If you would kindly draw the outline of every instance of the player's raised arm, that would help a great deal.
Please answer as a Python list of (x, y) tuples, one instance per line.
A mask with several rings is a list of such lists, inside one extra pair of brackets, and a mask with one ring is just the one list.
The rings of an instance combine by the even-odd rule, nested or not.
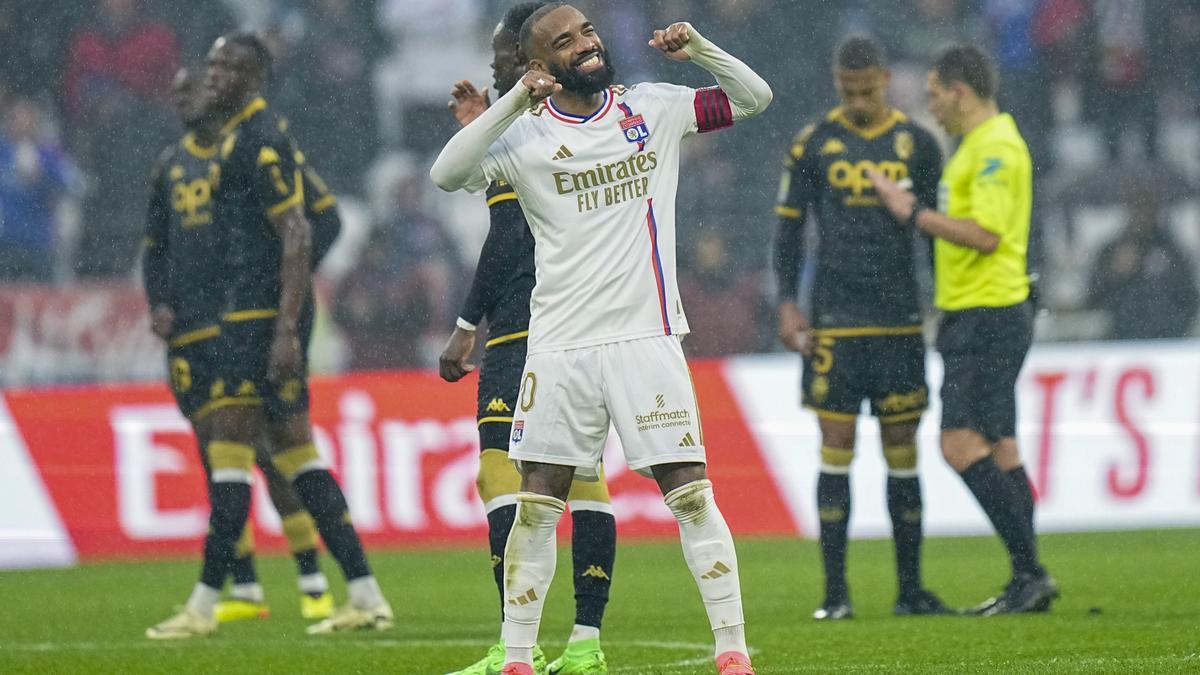
[(430, 170), (431, 179), (444, 191), (454, 191), (471, 187), (478, 191), (486, 186), (487, 181), (482, 172), (480, 165), (489, 148), (520, 115), (532, 104), (539, 102), (561, 89), (554, 77), (544, 72), (530, 71), (506, 94), (469, 124), (452, 137), (439, 155)]
[(681, 22), (670, 25), (666, 30), (656, 30), (649, 44), (663, 52), (667, 57), (676, 60), (691, 60), (712, 74), (728, 98), (735, 122), (757, 115), (764, 111), (773, 99), (773, 94), (769, 84), (744, 63), (726, 52), (702, 36), (690, 23)]

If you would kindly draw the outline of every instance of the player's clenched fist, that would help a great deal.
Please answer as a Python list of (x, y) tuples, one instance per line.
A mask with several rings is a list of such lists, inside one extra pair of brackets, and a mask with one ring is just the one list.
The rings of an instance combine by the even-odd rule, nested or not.
[(533, 103), (537, 103), (549, 97), (562, 89), (562, 85), (557, 83), (555, 78), (548, 73), (539, 71), (530, 70), (525, 73), (521, 80), (521, 84), (529, 91)]
[(669, 25), (665, 30), (655, 30), (652, 38), (647, 44), (663, 52), (668, 58), (681, 61), (689, 60), (690, 56), (682, 48), (692, 39), (692, 26), (686, 22), (680, 22)]

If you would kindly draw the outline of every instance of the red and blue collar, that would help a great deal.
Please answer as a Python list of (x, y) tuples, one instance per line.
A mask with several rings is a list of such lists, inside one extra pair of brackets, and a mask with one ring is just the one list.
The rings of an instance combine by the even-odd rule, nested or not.
[(551, 98), (546, 99), (546, 108), (552, 117), (568, 124), (584, 124), (590, 121), (602, 119), (612, 107), (615, 97), (611, 87), (604, 89), (604, 101), (592, 114), (585, 116), (574, 115), (559, 110), (554, 104)]

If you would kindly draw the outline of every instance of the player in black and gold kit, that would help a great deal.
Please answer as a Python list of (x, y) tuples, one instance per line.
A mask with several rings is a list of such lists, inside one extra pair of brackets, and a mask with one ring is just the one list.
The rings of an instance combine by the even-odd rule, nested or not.
[[(220, 123), (205, 111), (199, 77), (184, 69), (177, 74), (172, 86), (172, 101), (187, 132), (179, 142), (165, 149), (155, 166), (144, 253), (144, 284), (151, 307), (153, 328), (167, 343), (169, 384), (182, 414), (192, 423), (200, 449), (209, 442), (208, 407), (218, 356), (214, 347), (218, 342), (224, 297), (219, 280), (220, 266), (214, 263), (224, 251), (221, 231), (212, 224), (210, 164), (217, 152), (216, 144)], [(303, 508), (286, 479), (276, 469), (260, 443), (256, 457), (299, 569), (302, 615), (313, 620), (327, 617), (333, 608), (327, 580), (318, 565), (317, 532), (311, 517)], [(248, 525), (240, 537), (232, 570), (233, 583), (231, 600), (219, 603), (214, 614), (219, 622), (265, 616), (268, 612), (253, 560), (253, 528)], [(340, 230), (335, 210), (331, 221), (322, 222), (325, 230)], [(207, 473), (207, 458), (201, 453)]]
[(250, 472), (257, 442), (267, 433), (275, 465), (290, 481), (346, 578), (350, 601), (329, 618), (309, 628), (311, 634), (351, 629), (391, 627), (392, 611), (370, 571), (362, 546), (350, 520), (344, 495), (314, 448), (309, 420), (305, 345), (311, 321), (312, 227), (304, 212), (304, 172), (296, 144), (280, 130), (280, 124), (259, 94), (270, 69), (270, 56), (263, 42), (252, 34), (236, 33), (220, 38), (209, 53), (206, 81), (210, 108), (224, 124), (209, 175), (213, 199), (212, 219), (223, 240), (219, 283), (225, 294), (218, 340), (219, 361), (208, 404), (211, 439), (205, 448), (211, 469), (212, 509), (201, 577), (183, 611), (147, 631), (152, 637), (181, 638), (211, 633), (215, 628), (211, 611), (235, 556), (235, 543), (246, 523), (250, 504)]
[[(471, 287), (455, 328), (440, 359), (440, 376), (454, 383), (476, 368), (466, 362), (474, 347), (476, 326), (486, 318), (488, 329), (477, 394), (477, 415), (481, 452), (477, 485), (488, 516), (492, 569), (503, 606), (503, 555), (516, 512), (516, 498), (521, 478), (507, 455), (513, 416), (526, 357), (531, 292), (535, 284), (534, 241), (514, 189), (503, 182), (494, 182), (486, 192), (490, 226)], [(615, 524), (608, 490), (602, 476), (599, 482), (573, 481), (568, 499), (573, 523), (572, 541), (576, 608), (575, 626), (564, 655), (549, 664), (549, 673), (606, 673), (606, 661), (599, 643), (599, 630), (608, 598), (615, 555)], [(493, 83), (497, 92), (508, 92), (525, 71), (517, 53), (520, 25), (544, 2), (520, 3), (508, 11), (493, 34)], [(461, 125), (466, 125), (489, 105), (486, 95), (464, 80), (454, 87), (451, 107)], [(498, 672), (503, 665), (504, 645), (498, 644), (480, 661), (458, 673), (468, 675)], [(538, 673), (545, 657), (535, 649)]]
[[(774, 262), (779, 290), (779, 335), (787, 348), (804, 354), (803, 403), (817, 414), (822, 434), (821, 461), (817, 499), (825, 577), (825, 599), (813, 616), (819, 620), (850, 618), (852, 611), (844, 569), (851, 500), (849, 473), (855, 446), (857, 420), (864, 398), (879, 421), (887, 466), (887, 501), (893, 525), (899, 586), (896, 614), (934, 614), (948, 611), (937, 597), (922, 587), (920, 567), (922, 501), (917, 469), (916, 430), (928, 399), (915, 254), (918, 241), (911, 232), (897, 226), (876, 195), (866, 172), (873, 169), (908, 183), (922, 202), (934, 205), (942, 155), (933, 136), (887, 104), (888, 69), (881, 49), (869, 38), (851, 37), (842, 42), (835, 53), (834, 81), (842, 104), (796, 136), (786, 160), (776, 207), (780, 220)], [(811, 297), (811, 325), (798, 306), (799, 276), (805, 261), (805, 218), (813, 215), (819, 241)]]

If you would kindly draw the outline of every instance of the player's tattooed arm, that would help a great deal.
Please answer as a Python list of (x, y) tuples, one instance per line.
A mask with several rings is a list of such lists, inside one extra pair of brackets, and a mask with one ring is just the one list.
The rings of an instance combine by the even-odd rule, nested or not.
[(269, 362), (268, 376), (272, 381), (280, 382), (299, 375), (303, 360), (303, 356), (298, 326), (301, 311), (309, 296), (311, 280), (311, 226), (304, 214), (301, 205), (295, 205), (278, 214), (269, 216), (281, 244), (281, 263), (280, 270), (281, 292)]
[(430, 170), (430, 177), (442, 190), (451, 191), (467, 188), (481, 190), (486, 187), (487, 179), (484, 175), (481, 164), (490, 147), (527, 108), (547, 98), (562, 88), (549, 73), (538, 71), (528, 71), (512, 89), (452, 137), (440, 153)]
[(656, 30), (648, 44), (661, 51), (670, 59), (682, 61), (691, 60), (712, 74), (728, 98), (735, 122), (757, 115), (765, 110), (773, 98), (773, 93), (768, 83), (744, 63), (709, 41), (688, 22), (672, 24), (663, 30)]

